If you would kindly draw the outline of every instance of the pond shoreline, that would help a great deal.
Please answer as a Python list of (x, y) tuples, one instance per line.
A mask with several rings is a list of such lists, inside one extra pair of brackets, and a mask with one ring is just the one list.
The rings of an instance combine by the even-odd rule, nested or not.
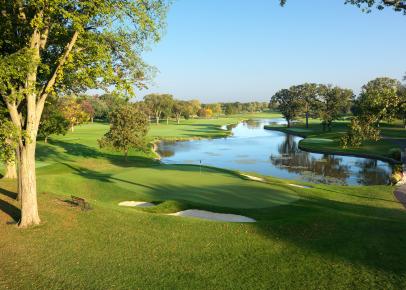
[(226, 127), (232, 125), (237, 125), (241, 123), (242, 122), (249, 120), (250, 119), (242, 119), (236, 123), (230, 123), (222, 125), (218, 125), (219, 131), (225, 133), (224, 135), (220, 135), (220, 134), (212, 136), (204, 136), (182, 137), (165, 137), (159, 138), (159, 137), (155, 140), (151, 141), (150, 143), (152, 146), (151, 151), (155, 154), (156, 158), (153, 159), (160, 161), (161, 161), (162, 157), (158, 152), (158, 144), (162, 142), (183, 142), (199, 140), (207, 140), (214, 139), (227, 138), (233, 135), (232, 130), (226, 129), (221, 129), (222, 127)]
[[(325, 159), (318, 161), (318, 159), (323, 158), (323, 154), (329, 155), (328, 159), (337, 156), (343, 156), (344, 160), (339, 162), (352, 162), (344, 156), (356, 158), (369, 159), (369, 161), (360, 161), (375, 164), (375, 162), (383, 162), (372, 166), (379, 168), (385, 168), (386, 173), (384, 178), (381, 172), (378, 180), (374, 178), (375, 182), (370, 180), (370, 185), (381, 184), (389, 184), (382, 179), (389, 179), (392, 173), (391, 166), (396, 163), (394, 159), (384, 158), (371, 154), (367, 154), (335, 151), (333, 152), (321, 150), (310, 150), (301, 146), (300, 139), (305, 138), (296, 134), (291, 134), (282, 130), (271, 130), (263, 127), (271, 120), (260, 121), (264, 125), (250, 127), (242, 121), (234, 123), (238, 126), (233, 126), (230, 130), (225, 130), (225, 125), (218, 126), (219, 131), (221, 127), (221, 134), (226, 131), (227, 135), (205, 137), (177, 138), (164, 138), (154, 141), (153, 146), (154, 152), (160, 162), (167, 164), (192, 164), (199, 165), (199, 161), (204, 164), (215, 168), (236, 170), (241, 173), (247, 172), (259, 174), (265, 176), (307, 182), (312, 178), (321, 179), (315, 183), (326, 183), (339, 184), (340, 182), (349, 183), (345, 185), (363, 185), (361, 181), (357, 181), (357, 174), (363, 174), (358, 172), (356, 168), (350, 169), (350, 167), (341, 167), (333, 162), (330, 166), (332, 171), (325, 175), (318, 162), (324, 162)], [(290, 143), (285, 143), (291, 146), (296, 143), (295, 147), (305, 154), (318, 154), (318, 157), (313, 157), (312, 161), (306, 165), (288, 164), (283, 156), (280, 160), (270, 161), (272, 153), (269, 160), (259, 156), (278, 150), (279, 142), (287, 142), (287, 137), (296, 139)], [(232, 146), (227, 150), (239, 150), (233, 145), (240, 146), (240, 154), (235, 156), (223, 153), (225, 149), (217, 146)], [(171, 151), (176, 147), (181, 148), (190, 148), (188, 149), (182, 149), (180, 154), (177, 158), (173, 159)], [(275, 133), (269, 133), (265, 132), (278, 131), (282, 133), (277, 139), (268, 139), (267, 136), (274, 136)], [(248, 136), (257, 138), (265, 146), (256, 147), (254, 139), (244, 138)], [(251, 136), (249, 130), (259, 130), (264, 133), (255, 133)], [(298, 170), (303, 166), (312, 166), (305, 170)], [(337, 174), (337, 178), (344, 178), (344, 181), (336, 180), (334, 174)], [(369, 166), (364, 163), (360, 163), (355, 166)], [(294, 170), (285, 169), (290, 166), (298, 169)], [(269, 166), (262, 165), (269, 162), (273, 163)], [(238, 138), (227, 138), (234, 135)], [(292, 162), (303, 162), (298, 159)], [(197, 143), (192, 142), (190, 143), (184, 141), (196, 141)], [(305, 173), (309, 170), (315, 173)], [(347, 170), (343, 176), (343, 170)], [(265, 150), (259, 148), (270, 148)], [(243, 152), (247, 150), (252, 153)], [(246, 163), (238, 163), (243, 162), (247, 159)]]
[[(301, 150), (312, 153), (326, 154), (344, 156), (350, 156), (364, 158), (375, 159), (380, 161), (387, 162), (393, 165), (403, 164), (402, 162), (392, 158), (380, 155), (373, 154), (367, 153), (347, 152), (336, 150), (323, 150), (308, 148), (307, 146), (303, 146), (300, 141), (298, 146)], [(277, 127), (265, 126), (264, 129), (271, 131), (276, 131), (291, 135), (300, 137), (304, 140), (309, 137), (299, 132), (290, 131), (286, 128), (282, 127)]]

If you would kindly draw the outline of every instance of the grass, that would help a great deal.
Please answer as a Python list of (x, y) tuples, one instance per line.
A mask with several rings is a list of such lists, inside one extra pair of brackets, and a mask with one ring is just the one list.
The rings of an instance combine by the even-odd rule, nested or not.
[(219, 130), (223, 125), (234, 124), (246, 119), (255, 118), (277, 118), (281, 116), (279, 113), (268, 112), (258, 113), (235, 115), (211, 119), (198, 119), (182, 120), (178, 126), (175, 121), (170, 121), (169, 125), (166, 124), (166, 121), (162, 121), (159, 125), (151, 124), (149, 136), (154, 139), (178, 139), (212, 138), (229, 136), (230, 132), (229, 130)]
[(345, 135), (348, 129), (348, 121), (337, 121), (333, 123), (332, 130), (329, 132), (325, 132), (319, 120), (315, 119), (311, 119), (309, 123), (309, 128), (306, 128), (302, 119), (300, 123), (295, 123), (292, 128), (288, 128), (280, 126), (266, 126), (267, 129), (280, 131), (304, 137), (299, 144), (300, 148), (305, 150), (323, 153), (338, 153), (370, 157), (395, 162), (390, 154), (391, 149), (395, 148), (399, 148), (399, 143), (392, 141), (391, 138), (400, 139), (406, 138), (406, 129), (402, 127), (400, 123), (394, 123), (390, 124), (384, 123), (381, 127), (381, 133), (384, 138), (378, 141), (366, 141), (358, 148), (352, 147), (346, 148), (342, 148), (340, 144), (340, 138)]
[[(40, 142), (38, 158), (42, 164), (38, 169), (39, 202), (42, 225), (26, 230), (19, 230), (14, 223), (19, 217), (18, 205), (15, 199), (16, 183), (0, 179), (0, 289), (240, 289), (372, 289), (401, 289), (406, 287), (406, 214), (401, 205), (394, 199), (392, 186), (353, 187), (314, 185), (310, 190), (288, 186), (289, 181), (267, 177), (265, 183), (250, 181), (232, 171), (203, 167), (201, 173), (198, 167), (189, 165), (163, 165), (153, 160), (148, 154), (133, 152), (127, 163), (117, 153), (98, 150), (96, 141), (105, 130), (101, 124), (78, 127), (76, 131), (64, 137), (54, 137), (49, 145)], [(234, 224), (168, 216), (164, 214), (188, 208), (195, 208), (246, 215), (257, 220), (255, 224)], [(159, 204), (156, 208), (138, 209), (118, 207), (117, 203), (126, 200), (152, 201)], [(82, 211), (66, 202), (72, 194), (86, 198), (94, 208), (90, 211)], [(177, 131), (167, 135), (176, 138)]]

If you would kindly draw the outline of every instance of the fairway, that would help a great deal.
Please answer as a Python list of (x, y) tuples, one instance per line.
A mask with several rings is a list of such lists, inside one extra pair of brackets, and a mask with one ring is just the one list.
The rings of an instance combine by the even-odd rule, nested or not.
[(37, 290), (150, 290), (267, 290), (406, 289), (406, 93), (405, 54), (406, 0), (352, 0), (307, 2), (288, 0), (239, 1), (105, 0), (26, 0), (0, 2), (0, 289)]
[[(52, 137), (48, 144), (40, 143), (38, 157), (41, 161), (37, 170), (42, 222), (40, 226), (21, 232), (14, 224), (19, 214), (15, 197), (16, 183), (0, 180), (0, 236), (0, 288), (89, 289), (88, 285), (98, 289), (109, 285), (111, 289), (135, 288), (150, 289), (161, 289), (171, 285), (174, 289), (243, 288), (259, 289), (282, 288), (371, 288), (406, 288), (406, 242), (406, 216), (402, 207), (393, 196), (393, 188), (388, 186), (351, 187), (318, 185), (305, 189), (289, 185), (292, 181), (261, 176), (263, 182), (250, 180), (233, 171), (188, 165), (164, 165), (152, 159), (151, 153), (133, 152), (127, 162), (116, 152), (98, 150), (96, 140), (106, 131), (106, 124), (88, 124), (63, 137)], [(256, 220), (253, 224), (234, 224), (166, 215), (190, 209), (196, 209), (247, 216)], [(71, 195), (83, 197), (91, 204), (93, 210), (83, 211), (68, 204)], [(157, 206), (145, 208), (122, 208), (119, 203), (128, 200), (156, 202)], [(176, 125), (164, 126), (168, 136), (176, 138), (180, 128)], [(223, 119), (217, 123), (213, 134), (222, 133), (219, 125), (232, 120)], [(12, 273), (23, 270), (25, 274), (18, 279), (13, 279)], [(209, 128), (208, 120), (198, 126)]]

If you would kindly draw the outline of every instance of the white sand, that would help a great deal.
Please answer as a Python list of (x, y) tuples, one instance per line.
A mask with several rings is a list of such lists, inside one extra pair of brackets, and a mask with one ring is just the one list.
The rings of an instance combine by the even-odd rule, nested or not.
[(251, 180), (256, 181), (264, 182), (265, 180), (262, 178), (249, 175), (245, 174), (240, 174), (243, 176)]
[(216, 221), (233, 222), (245, 223), (249, 223), (256, 222), (254, 219), (247, 217), (239, 215), (229, 214), (216, 213), (208, 211), (192, 209), (188, 210), (184, 210), (176, 213), (168, 214), (173, 216), (190, 217), (198, 218)]
[(147, 202), (131, 201), (123, 201), (118, 204), (119, 206), (132, 207), (148, 207), (155, 206), (155, 204)]
[(288, 184), (289, 186), (301, 188), (305, 189), (309, 189), (312, 188), (312, 187), (300, 185), (294, 184)]

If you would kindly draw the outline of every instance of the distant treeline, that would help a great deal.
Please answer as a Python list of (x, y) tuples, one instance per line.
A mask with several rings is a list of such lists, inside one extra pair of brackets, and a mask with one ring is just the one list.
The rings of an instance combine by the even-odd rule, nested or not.
[[(158, 123), (161, 119), (165, 119), (168, 123), (170, 119), (174, 119), (179, 123), (181, 119), (200, 118), (213, 118), (225, 115), (231, 115), (243, 113), (248, 113), (261, 112), (269, 109), (270, 102), (250, 102), (244, 103), (240, 102), (220, 103), (211, 103), (203, 104), (198, 100), (190, 100), (188, 101), (175, 99), (171, 94), (148, 94), (142, 100), (134, 103), (138, 109), (147, 115), (151, 121), (153, 120)], [(81, 96), (77, 98), (77, 103), (84, 104), (83, 108), (86, 109), (88, 119), (94, 119), (100, 121), (109, 121), (109, 115), (115, 108), (127, 103), (128, 101), (111, 94), (102, 94), (104, 95), (86, 96)]]

